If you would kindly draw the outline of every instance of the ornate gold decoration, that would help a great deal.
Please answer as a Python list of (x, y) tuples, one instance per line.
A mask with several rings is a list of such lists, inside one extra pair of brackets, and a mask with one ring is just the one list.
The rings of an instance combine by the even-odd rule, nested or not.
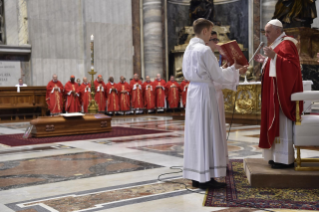
[(228, 113), (232, 113), (235, 105), (235, 109), (234, 113), (237, 114), (252, 114), (252, 115), (261, 113), (261, 84), (242, 84), (237, 87), (237, 91), (236, 92), (226, 89), (223, 90), (224, 100), (225, 112)]
[(92, 34), (91, 39), (91, 71), (87, 73), (89, 73), (92, 77), (91, 82), (91, 99), (88, 108), (88, 112), (94, 114), (98, 113), (98, 109), (99, 109), (98, 105), (95, 100), (95, 89), (94, 80), (94, 76), (97, 72), (94, 71), (94, 38)]

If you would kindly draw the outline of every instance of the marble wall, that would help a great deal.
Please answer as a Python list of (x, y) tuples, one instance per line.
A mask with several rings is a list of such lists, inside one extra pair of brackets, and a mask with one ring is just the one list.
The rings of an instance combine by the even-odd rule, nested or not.
[[(54, 73), (58, 74), (59, 79), (62, 83), (66, 83), (72, 74), (79, 78), (90, 75), (87, 73), (90, 69), (90, 36), (94, 33), (95, 43), (95, 70), (107, 80), (109, 76), (114, 76), (116, 83), (121, 75), (130, 78), (133, 72), (132, 14), (131, 8), (131, 0), (35, 0), (27, 0), (27, 5), (29, 36), (29, 41), (32, 46), (31, 62), (32, 66), (33, 85), (46, 85)], [(19, 2), (19, 0), (6, 0), (9, 2)]]

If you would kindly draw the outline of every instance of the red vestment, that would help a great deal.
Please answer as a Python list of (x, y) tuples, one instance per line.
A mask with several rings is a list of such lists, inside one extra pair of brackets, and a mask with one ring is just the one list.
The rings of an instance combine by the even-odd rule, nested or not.
[[(284, 40), (273, 50), (277, 53), (276, 66), (276, 77), (269, 77), (270, 59), (267, 61), (262, 77), (262, 89), (261, 94), (262, 98), (261, 113), (261, 123), (259, 147), (267, 149), (272, 147), (275, 137), (279, 137), (279, 110), (281, 109), (285, 116), (292, 121), (296, 121), (296, 103), (291, 101), (291, 94), (297, 92), (303, 92), (303, 86), (299, 57), (297, 49), (294, 43), (290, 41)], [(303, 103), (301, 100), (300, 105), (300, 114), (303, 110)]]
[(88, 113), (88, 107), (91, 100), (91, 85), (90, 83), (84, 84), (86, 83), (82, 83), (80, 87), (80, 99), (83, 107), (84, 113)]
[[(80, 97), (79, 90), (79, 86), (76, 82), (72, 83), (70, 81), (65, 84), (65, 88), (64, 92), (66, 96), (66, 101), (65, 108), (66, 112), (71, 113), (76, 112), (80, 112), (80, 102), (79, 95)], [(72, 93), (73, 92), (75, 93)]]
[(190, 82), (186, 80), (183, 80), (181, 83), (180, 88), (180, 92), (181, 94), (183, 107), (186, 108), (186, 104), (187, 94), (188, 86)]
[(139, 109), (144, 108), (143, 105), (143, 93), (142, 82), (139, 80), (132, 79), (130, 83), (130, 84), (132, 91), (132, 97), (131, 101), (132, 105), (132, 108)]
[(167, 97), (169, 108), (178, 108), (178, 107), (180, 100), (180, 96), (179, 91), (180, 87), (178, 83), (175, 81), (168, 81), (166, 84), (166, 91)]
[(155, 91), (155, 102), (156, 108), (164, 108), (165, 106), (165, 87), (166, 83), (163, 79), (159, 81), (156, 79), (153, 83), (153, 84)]
[(99, 82), (97, 79), (94, 81), (95, 89), (95, 100), (99, 107), (99, 112), (105, 112), (106, 104), (107, 93), (106, 93), (105, 89), (105, 85), (103, 81)]
[[(46, 88), (47, 89), (46, 96), (46, 101), (49, 109), (52, 115), (53, 114), (61, 113), (63, 109), (63, 98), (62, 100), (63, 92), (63, 86), (61, 82), (60, 81), (54, 82), (51, 80), (48, 84)], [(56, 90), (54, 90), (54, 88), (59, 88)]]
[(143, 83), (144, 102), (144, 105), (146, 109), (150, 110), (155, 109), (155, 90), (152, 82), (151, 81), (147, 82), (147, 81)]
[[(130, 99), (131, 87), (127, 82), (121, 83), (123, 82), (119, 82), (117, 85), (117, 86), (119, 93), (120, 111), (129, 111), (130, 109)], [(126, 93), (121, 93), (124, 92)]]
[(118, 94), (117, 85), (114, 83), (110, 83), (110, 82), (106, 84), (105, 89), (106, 92), (108, 97), (107, 102), (107, 111), (110, 112), (119, 111), (119, 103)]

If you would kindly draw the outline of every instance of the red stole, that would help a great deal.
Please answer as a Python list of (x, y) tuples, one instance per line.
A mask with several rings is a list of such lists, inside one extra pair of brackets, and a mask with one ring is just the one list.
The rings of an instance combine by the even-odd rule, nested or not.
[(179, 92), (179, 85), (175, 80), (174, 82), (170, 81), (166, 84), (167, 97), (168, 103), (170, 108), (177, 108), (179, 104), (180, 97)]
[[(130, 83), (130, 84), (132, 91), (132, 101), (131, 99), (132, 104), (132, 108), (143, 108), (143, 97), (142, 82), (139, 80), (132, 79)], [(134, 91), (133, 88), (136, 83), (137, 84), (141, 86), (141, 89), (136, 84), (136, 89)]]
[[(110, 112), (119, 111), (119, 103), (118, 94), (117, 85), (115, 83), (111, 84), (110, 82), (106, 84), (106, 92), (108, 96), (107, 103), (107, 111)], [(114, 89), (116, 90), (113, 90)]]
[[(97, 103), (99, 107), (99, 111), (102, 112), (104, 112), (106, 107), (106, 97), (107, 95), (105, 91), (105, 85), (103, 81), (100, 82), (97, 80), (94, 81), (95, 88), (95, 92), (96, 92), (95, 96), (95, 100)], [(98, 87), (100, 87), (99, 91), (97, 91)], [(103, 92), (102, 90), (103, 88)]]
[[(77, 83), (71, 83), (70, 81), (66, 83), (65, 88), (65, 94), (67, 99), (65, 108), (66, 112), (72, 113), (73, 112), (79, 112), (80, 110), (80, 105), (79, 98), (77, 94), (79, 94), (79, 87)], [(76, 94), (70, 94), (68, 93), (72, 91), (76, 92), (74, 93)]]
[(91, 94), (87, 88), (87, 87), (91, 88), (91, 84), (90, 83), (86, 84), (82, 83), (82, 85), (80, 87), (80, 99), (82, 103), (83, 107), (84, 113), (88, 113), (88, 106), (91, 100)]
[[(162, 87), (166, 88), (165, 87), (166, 83), (163, 79), (159, 81), (157, 80), (154, 81), (153, 84), (155, 91), (155, 104), (157, 108), (164, 108), (165, 106), (165, 91)], [(158, 86), (163, 86), (161, 87), (156, 87)]]

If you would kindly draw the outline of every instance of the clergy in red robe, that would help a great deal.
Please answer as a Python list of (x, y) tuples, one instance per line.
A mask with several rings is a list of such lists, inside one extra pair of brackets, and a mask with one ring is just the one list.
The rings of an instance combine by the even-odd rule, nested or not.
[(62, 97), (63, 93), (63, 85), (59, 80), (58, 82), (58, 78), (56, 74), (54, 74), (51, 81), (48, 84), (46, 88), (47, 92), (46, 93), (46, 101), (51, 114), (51, 115), (56, 114), (62, 113), (63, 107), (63, 101)]
[[(272, 168), (277, 169), (294, 167), (293, 131), (293, 122), (296, 121), (296, 104), (291, 101), (291, 94), (297, 92), (303, 92), (303, 86), (298, 51), (296, 47), (298, 41), (293, 38), (289, 37), (283, 32), (282, 23), (278, 20), (271, 20), (265, 27), (265, 36), (267, 37), (268, 47), (264, 47), (264, 53), (266, 57), (259, 54), (254, 58), (258, 62), (263, 63), (262, 70), (262, 88), (261, 123), (259, 147), (264, 149), (263, 154), (264, 159), (268, 161)], [(300, 102), (300, 112), (303, 112), (303, 102)]]
[(149, 76), (146, 76), (146, 80), (143, 84), (144, 101), (144, 105), (146, 109), (150, 112), (155, 109), (155, 90), (152, 82), (151, 81)]
[(167, 82), (165, 87), (166, 89), (168, 105), (169, 105), (169, 108), (178, 108), (180, 100), (180, 95), (179, 91), (180, 89), (180, 85), (175, 81), (175, 77), (173, 76), (171, 76), (170, 79), (171, 80)]
[(164, 110), (162, 109), (166, 108), (166, 101), (165, 88), (166, 84), (165, 80), (161, 79), (161, 75), (159, 74), (157, 74), (157, 76), (153, 83), (153, 85), (155, 89), (155, 105), (157, 109)]
[(83, 80), (83, 82), (80, 87), (80, 95), (81, 103), (83, 108), (83, 112), (86, 113), (88, 113), (88, 107), (91, 100), (91, 85), (88, 81), (86, 77), (84, 77)]
[(94, 81), (95, 89), (95, 100), (97, 103), (99, 107), (99, 112), (104, 113), (106, 108), (106, 103), (107, 93), (105, 91), (105, 85), (103, 81), (102, 75), (98, 75), (97, 79)]
[(108, 97), (107, 100), (107, 112), (112, 113), (110, 112), (115, 112), (119, 111), (119, 101), (118, 96), (119, 92), (118, 91), (117, 86), (114, 82), (114, 78), (113, 77), (109, 77), (108, 83), (106, 84), (105, 89), (106, 92)]
[(131, 101), (132, 109), (135, 110), (137, 111), (135, 112), (139, 112), (139, 109), (143, 109), (144, 108), (143, 103), (144, 103), (143, 98), (143, 93), (142, 82), (139, 78), (138, 74), (136, 73), (135, 72), (134, 77), (130, 82), (130, 85), (132, 89), (132, 97)]
[(64, 92), (66, 96), (66, 100), (65, 109), (68, 113), (80, 112), (80, 95), (78, 83), (75, 82), (75, 76), (73, 75), (71, 75), (70, 80), (65, 85), (65, 87)]
[(125, 83), (125, 78), (122, 76), (120, 77), (120, 81), (117, 85), (117, 86), (119, 93), (119, 99), (120, 111), (125, 112), (130, 111), (130, 101), (131, 87), (126, 81)]
[(182, 107), (186, 108), (187, 91), (188, 89), (189, 81), (185, 79), (185, 80), (182, 81), (180, 85), (180, 90), (181, 96), (182, 102), (181, 100), (182, 106)]

